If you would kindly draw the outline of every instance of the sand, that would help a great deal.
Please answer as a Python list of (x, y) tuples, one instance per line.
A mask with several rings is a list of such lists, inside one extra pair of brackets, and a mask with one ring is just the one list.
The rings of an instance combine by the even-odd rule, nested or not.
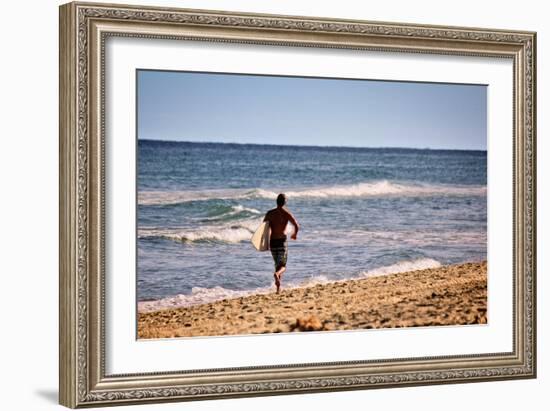
[(321, 284), (305, 288), (284, 289), (278, 294), (253, 295), (189, 307), (138, 314), (138, 338), (159, 338), (313, 331), (349, 330), (381, 328), (477, 324), (487, 324), (487, 262), (460, 264), (377, 277)]

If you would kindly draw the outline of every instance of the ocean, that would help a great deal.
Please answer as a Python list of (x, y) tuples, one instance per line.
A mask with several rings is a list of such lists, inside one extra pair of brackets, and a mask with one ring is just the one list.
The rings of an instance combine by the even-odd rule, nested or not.
[(427, 149), (318, 147), (177, 142), (138, 140), (137, 269), (137, 294), (139, 311), (147, 311), (170, 307), (181, 307), (250, 294), (273, 292), (273, 263), (270, 252), (256, 252), (249, 240), (268, 210), (275, 207), (277, 193), (287, 193), (288, 207), (301, 226), (297, 241), (289, 241), (288, 267), (283, 279), (283, 289), (347, 279), (389, 274), (464, 262), (485, 260), (487, 251), (487, 151), (432, 150)]

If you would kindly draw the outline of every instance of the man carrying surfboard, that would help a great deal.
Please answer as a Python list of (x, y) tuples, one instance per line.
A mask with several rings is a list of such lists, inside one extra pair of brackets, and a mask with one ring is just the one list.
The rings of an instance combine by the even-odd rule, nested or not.
[(270, 231), (270, 237), (269, 246), (275, 265), (275, 269), (274, 276), (277, 293), (280, 293), (281, 279), (283, 274), (286, 270), (286, 266), (288, 255), (288, 251), (286, 229), (288, 222), (292, 223), (294, 227), (294, 232), (291, 236), (291, 239), (296, 240), (299, 226), (297, 221), (289, 210), (285, 206), (287, 199), (285, 194), (280, 193), (276, 199), (277, 207), (267, 212), (263, 221), (269, 223)]

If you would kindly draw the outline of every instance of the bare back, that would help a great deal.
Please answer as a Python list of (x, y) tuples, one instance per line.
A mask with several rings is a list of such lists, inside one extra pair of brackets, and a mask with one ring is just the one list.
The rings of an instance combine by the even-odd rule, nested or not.
[(282, 238), (286, 236), (285, 231), (288, 223), (291, 222), (296, 228), (297, 223), (293, 215), (287, 210), (283, 207), (278, 207), (267, 212), (264, 221), (269, 222), (271, 233), (270, 238), (275, 239)]

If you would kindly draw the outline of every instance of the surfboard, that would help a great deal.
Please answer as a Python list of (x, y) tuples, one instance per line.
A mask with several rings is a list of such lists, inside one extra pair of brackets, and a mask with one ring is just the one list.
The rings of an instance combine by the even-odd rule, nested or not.
[(269, 249), (269, 222), (262, 222), (258, 228), (254, 233), (251, 239), (251, 242), (255, 249), (259, 251), (265, 251)]

